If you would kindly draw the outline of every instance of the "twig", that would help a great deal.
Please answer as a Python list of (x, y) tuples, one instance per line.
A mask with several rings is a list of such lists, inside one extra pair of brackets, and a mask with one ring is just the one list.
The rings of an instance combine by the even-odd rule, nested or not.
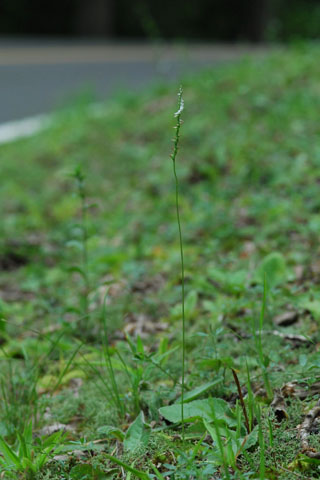
[(235, 370), (233, 369), (231, 369), (237, 388), (240, 400), (245, 420), (246, 430), (247, 428), (247, 433), (250, 434), (250, 429), (248, 417), (244, 400), (242, 393), (241, 388), (238, 377)]

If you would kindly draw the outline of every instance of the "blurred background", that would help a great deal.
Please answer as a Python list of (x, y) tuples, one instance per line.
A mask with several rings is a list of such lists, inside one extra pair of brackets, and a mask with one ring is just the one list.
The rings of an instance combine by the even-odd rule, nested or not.
[(320, 4), (318, 0), (239, 0), (164, 0), (160, 1), (148, 0), (57, 0), (53, 2), (44, 2), (40, 0), (2, 0), (0, 6), (0, 34), (10, 36), (49, 36), (75, 38), (83, 37), (90, 38), (104, 38), (122, 40), (142, 39), (185, 40), (204, 40), (229, 42), (242, 41), (258, 42), (263, 41), (288, 41), (307, 38), (318, 38), (320, 31)]
[(178, 0), (56, 0), (50, 3), (39, 0), (1, 0), (0, 8), (0, 123), (44, 113), (65, 104), (81, 92), (89, 92), (94, 100), (100, 100), (110, 96), (120, 89), (134, 91), (155, 80), (164, 81), (175, 79), (183, 73), (231, 60), (245, 54), (262, 52), (280, 43), (298, 42), (318, 39), (320, 32), (320, 0)]

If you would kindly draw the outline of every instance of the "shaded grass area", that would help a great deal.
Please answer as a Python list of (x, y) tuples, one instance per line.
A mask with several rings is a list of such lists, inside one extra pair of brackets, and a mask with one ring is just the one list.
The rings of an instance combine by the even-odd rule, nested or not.
[[(34, 438), (52, 433), (48, 427), (66, 431), (65, 439), (58, 442), (66, 448), (57, 459), (47, 461), (33, 474), (27, 465), (18, 469), (22, 478), (131, 478), (140, 471), (152, 478), (292, 478), (318, 478), (318, 464), (303, 457), (297, 426), (317, 401), (318, 387), (320, 302), (319, 298), (320, 166), (320, 69), (317, 46), (309, 46), (256, 59), (249, 59), (183, 80), (185, 106), (180, 150), (177, 165), (180, 187), (180, 205), (184, 236), (186, 302), (186, 408), (186, 442), (182, 441), (179, 413), (162, 408), (178, 405), (181, 392), (181, 354), (180, 251), (175, 208), (175, 190), (170, 156), (178, 86), (159, 86), (139, 96), (124, 95), (93, 115), (85, 104), (57, 116), (51, 128), (29, 139), (1, 146), (0, 301), (1, 383), (0, 433), (13, 448), (31, 419)], [(232, 367), (237, 372), (254, 434), (248, 439)], [(296, 381), (282, 403), (282, 420), (269, 404), (282, 385)], [(84, 174), (85, 220), (81, 212), (81, 194), (72, 175), (79, 164)], [(309, 441), (315, 452), (319, 448), (315, 423)], [(106, 455), (111, 455), (133, 469), (130, 474)], [(263, 319), (260, 314), (265, 290), (267, 297)], [(3, 468), (10, 479), (13, 470)], [(219, 401), (211, 406), (209, 398)]]

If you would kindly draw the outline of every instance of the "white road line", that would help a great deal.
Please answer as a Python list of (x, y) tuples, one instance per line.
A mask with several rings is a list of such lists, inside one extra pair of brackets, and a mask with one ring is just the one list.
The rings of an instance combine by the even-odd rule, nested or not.
[[(29, 137), (42, 130), (51, 126), (52, 124), (52, 115), (48, 114), (43, 114), (21, 119), (16, 121), (12, 121), (0, 124), (0, 145), (3, 144), (12, 142), (21, 138)], [(101, 117), (106, 111), (106, 106), (105, 102), (95, 102), (88, 105), (88, 113), (93, 117)]]
[(15, 121), (0, 124), (0, 144), (2, 144), (10, 142), (20, 138), (32, 136), (32, 135), (46, 127), (50, 124), (50, 115), (38, 115), (36, 116), (30, 117)]

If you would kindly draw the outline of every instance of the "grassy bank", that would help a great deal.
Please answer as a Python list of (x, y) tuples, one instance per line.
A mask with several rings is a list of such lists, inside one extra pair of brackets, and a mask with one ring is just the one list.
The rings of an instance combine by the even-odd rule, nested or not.
[(183, 80), (185, 106), (177, 165), (185, 264), (186, 363), (184, 405), (185, 427), (181, 429), (181, 294), (180, 249), (175, 206), (175, 188), (171, 158), (178, 85), (160, 86), (138, 96), (123, 95), (94, 114), (85, 104), (57, 115), (51, 127), (31, 138), (0, 146), (0, 198), (1, 212), (0, 258), (1, 320), (0, 468), (5, 478), (70, 479), (99, 478), (242, 479), (253, 478), (270, 479), (319, 478), (317, 420), (297, 429), (318, 400), (319, 380), (318, 324), (320, 317), (319, 282), (320, 180), (320, 82), (319, 47), (311, 46), (226, 66)]

